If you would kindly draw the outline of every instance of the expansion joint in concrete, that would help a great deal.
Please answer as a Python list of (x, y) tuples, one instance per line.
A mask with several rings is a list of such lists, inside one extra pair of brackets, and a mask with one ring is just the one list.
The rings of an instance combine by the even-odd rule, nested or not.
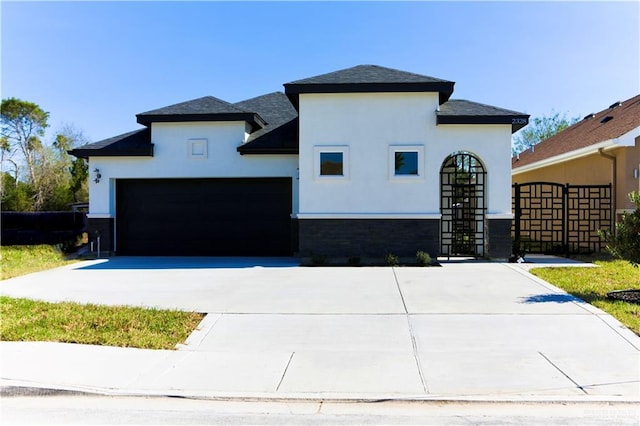
[(276, 388), (276, 392), (278, 392), (281, 385), (287, 372), (293, 358), (295, 354), (295, 352), (292, 352), (290, 357), (285, 368), (278, 384)]
[(570, 381), (579, 389), (584, 393), (587, 394), (589, 393), (584, 389), (584, 387), (579, 384), (574, 380), (566, 373), (561, 369), (546, 356), (541, 352), (537, 352), (550, 364), (563, 375)]

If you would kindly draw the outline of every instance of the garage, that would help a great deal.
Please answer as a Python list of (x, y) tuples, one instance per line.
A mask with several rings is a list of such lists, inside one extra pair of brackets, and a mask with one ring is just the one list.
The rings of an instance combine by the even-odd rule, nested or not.
[(116, 184), (116, 250), (118, 255), (236, 256), (286, 256), (292, 254), (292, 178), (234, 178), (230, 179), (117, 179)]

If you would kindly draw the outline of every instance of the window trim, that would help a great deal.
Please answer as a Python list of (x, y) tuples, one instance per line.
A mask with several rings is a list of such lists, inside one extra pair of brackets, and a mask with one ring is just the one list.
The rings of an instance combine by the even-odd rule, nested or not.
[[(389, 145), (388, 168), (388, 175), (390, 180), (395, 181), (408, 181), (425, 180), (425, 168), (424, 145)], [(417, 157), (418, 174), (416, 175), (396, 174), (395, 169), (395, 154), (398, 152), (417, 152)]]
[[(313, 146), (314, 152), (314, 178), (317, 180), (340, 181), (349, 180), (350, 176), (349, 157), (349, 146), (343, 145), (330, 145), (320, 146)], [(321, 175), (321, 153), (342, 153), (343, 166), (342, 175)]]

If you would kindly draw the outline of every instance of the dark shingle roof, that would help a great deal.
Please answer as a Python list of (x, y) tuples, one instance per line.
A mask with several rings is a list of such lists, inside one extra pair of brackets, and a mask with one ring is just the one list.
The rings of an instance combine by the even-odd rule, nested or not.
[(153, 156), (153, 146), (151, 142), (149, 126), (155, 122), (221, 121), (247, 121), (252, 127), (252, 132), (247, 141), (236, 150), (242, 154), (298, 154), (299, 121), (296, 109), (299, 93), (437, 92), (441, 106), (437, 114), (438, 124), (511, 124), (514, 130), (526, 125), (529, 116), (517, 112), (463, 100), (448, 100), (453, 91), (454, 82), (427, 76), (374, 65), (361, 65), (296, 81), (285, 84), (285, 93), (276, 92), (232, 104), (211, 96), (204, 97), (137, 114), (137, 122), (148, 127), (74, 149), (70, 153), (79, 157), (100, 156)]
[(381, 92), (438, 92), (440, 96), (440, 103), (446, 102), (453, 92), (454, 82), (427, 76), (375, 65), (360, 65), (353, 67), (284, 84), (286, 93), (291, 99), (296, 106), (299, 93), (358, 93)]
[(450, 100), (440, 105), (439, 110), (436, 112), (438, 124), (511, 124), (513, 133), (528, 124), (529, 115), (515, 111), (470, 101), (469, 100)]
[(640, 127), (640, 94), (621, 103), (614, 103), (609, 107), (595, 114), (591, 114), (566, 129), (535, 145), (533, 152), (530, 150), (520, 153), (518, 157), (512, 158), (512, 169), (514, 169), (584, 148), (603, 142), (615, 139), (635, 129)]
[(298, 114), (284, 93), (280, 92), (274, 92), (269, 94), (257, 97), (236, 103), (235, 106), (247, 110), (256, 112), (266, 119), (268, 123), (264, 128), (258, 130), (250, 135), (246, 143), (237, 148), (241, 154), (289, 153), (298, 154)]
[(137, 122), (144, 125), (148, 125), (154, 122), (174, 122), (197, 121), (246, 121), (250, 123), (254, 129), (263, 127), (266, 123), (264, 119), (254, 112), (246, 110), (212, 96), (204, 97), (137, 114)]
[(100, 141), (82, 146), (69, 151), (70, 154), (80, 158), (87, 158), (90, 156), (153, 156), (153, 145), (150, 140), (150, 129), (144, 128), (113, 137)]
[(358, 65), (353, 67), (311, 77), (290, 82), (286, 85), (315, 84), (350, 84), (373, 83), (418, 83), (449, 82), (446, 80), (395, 69), (374, 65)]

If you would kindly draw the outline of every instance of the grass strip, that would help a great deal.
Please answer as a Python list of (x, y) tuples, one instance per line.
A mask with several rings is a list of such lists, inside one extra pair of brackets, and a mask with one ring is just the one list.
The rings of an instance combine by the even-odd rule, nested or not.
[(67, 302), (59, 303), (52, 303), (6, 297), (2, 296), (0, 300), (0, 341), (46, 341), (155, 349), (174, 349), (176, 344), (183, 343), (205, 315), (199, 313), (129, 307), (114, 307), (88, 304), (88, 305)]
[(62, 266), (76, 262), (76, 260), (67, 260), (62, 252), (53, 246), (47, 245), (35, 245), (33, 246), (3, 246), (0, 250), (0, 256), (1, 268), (0, 279), (7, 279), (26, 274)]
[(606, 294), (615, 290), (640, 289), (640, 270), (623, 260), (597, 260), (593, 262), (600, 268), (591, 268), (569, 267), (563, 268), (536, 268), (529, 271), (533, 274), (604, 311), (612, 315), (636, 334), (640, 335), (640, 305), (627, 302), (607, 299)]

